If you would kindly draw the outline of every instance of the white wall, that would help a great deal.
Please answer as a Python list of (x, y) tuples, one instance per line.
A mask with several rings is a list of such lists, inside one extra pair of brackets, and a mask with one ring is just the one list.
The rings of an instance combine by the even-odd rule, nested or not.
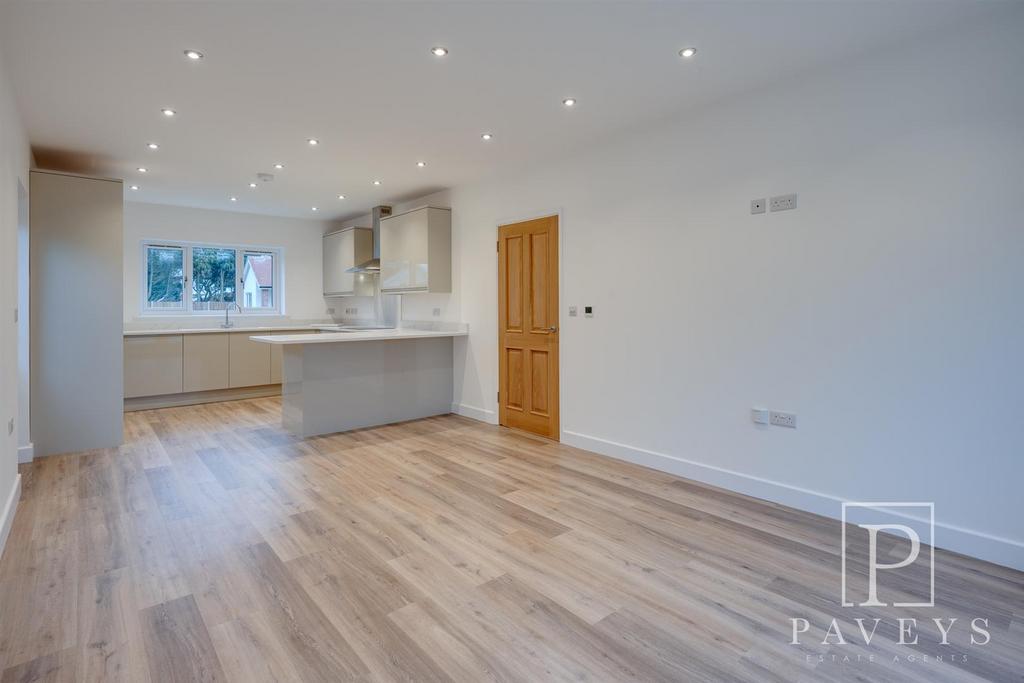
[(13, 418), (19, 423), (18, 406), (17, 327), (12, 313), (17, 303), (17, 271), (18, 182), (29, 188), (28, 172), (31, 162), (31, 154), (26, 134), (17, 111), (1, 57), (0, 59), (0, 549), (5, 541), (13, 515), (19, 483), (17, 471), (17, 427), (13, 433), (8, 433), (8, 421)]
[[(863, 58), (850, 66), (760, 91), (524, 173), (452, 190), (458, 310), (471, 329), (468, 341), (456, 340), (456, 401), (463, 414), (494, 420), (497, 377), (495, 225), (561, 210), (562, 427), (564, 441), (837, 517), (840, 499), (935, 501), (939, 525), (938, 544), (1024, 568), (1024, 422), (1020, 397), (1024, 381), (1024, 213), (1024, 95), (1019, 72), (1024, 60), (1024, 15), (1018, 7), (991, 23)], [(755, 428), (748, 414), (754, 405), (798, 413), (798, 430)], [(796, 211), (750, 216), (749, 199), (799, 192)], [(595, 306), (595, 318), (567, 318), (569, 304)]]
[[(191, 327), (219, 324), (220, 318), (191, 317), (141, 316), (140, 268), (144, 266), (141, 256), (141, 244), (144, 240), (155, 239), (279, 247), (284, 248), (285, 320), (276, 317), (252, 316), (259, 323), (319, 320), (327, 318), (327, 308), (336, 304), (326, 302), (322, 295), (322, 234), (330, 230), (330, 222), (132, 202), (125, 204), (125, 225), (124, 314), (126, 328), (142, 328), (177, 325), (184, 321)], [(251, 317), (234, 315), (241, 320)]]

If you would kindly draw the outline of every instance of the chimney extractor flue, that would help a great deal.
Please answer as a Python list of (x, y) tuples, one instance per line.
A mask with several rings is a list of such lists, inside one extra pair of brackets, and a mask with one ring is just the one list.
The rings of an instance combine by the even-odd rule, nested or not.
[(373, 241), (373, 258), (357, 265), (347, 270), (347, 272), (358, 273), (371, 273), (376, 274), (380, 272), (380, 222), (381, 218), (390, 216), (392, 212), (392, 207), (384, 205), (375, 206), (371, 211)]

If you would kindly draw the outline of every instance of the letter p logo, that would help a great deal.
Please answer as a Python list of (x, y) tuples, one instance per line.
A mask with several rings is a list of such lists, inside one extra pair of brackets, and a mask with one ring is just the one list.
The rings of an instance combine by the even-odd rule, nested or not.
[[(909, 523), (856, 523), (856, 527), (867, 530), (866, 548), (867, 600), (856, 604), (861, 606), (882, 607), (890, 605), (878, 598), (878, 570), (895, 570), (913, 565), (921, 554), (921, 535), (910, 523), (927, 528), (929, 536), (929, 576), (927, 586), (920, 586), (922, 598), (926, 587), (929, 602), (892, 602), (892, 606), (934, 606), (934, 503), (887, 502), (883, 503), (843, 503), (842, 518), (842, 606), (855, 606), (847, 597), (848, 575), (852, 563), (848, 563), (848, 553), (853, 549), (861, 559), (864, 549), (860, 547), (861, 540), (848, 541), (847, 534), (848, 518), (855, 508), (873, 518), (886, 517), (898, 517)], [(905, 556), (893, 562), (879, 562), (879, 531), (885, 532), (884, 539), (891, 540), (889, 553), (906, 552)], [(912, 513), (917, 511), (904, 509), (915, 508), (927, 510), (927, 516), (923, 519)], [(896, 540), (903, 537), (909, 540), (909, 549), (904, 549), (905, 544)], [(851, 572), (850, 576), (862, 579), (865, 572)]]

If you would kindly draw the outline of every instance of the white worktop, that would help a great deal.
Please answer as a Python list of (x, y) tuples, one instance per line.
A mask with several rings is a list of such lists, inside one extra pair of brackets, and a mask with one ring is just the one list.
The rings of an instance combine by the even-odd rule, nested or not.
[(250, 336), (251, 341), (280, 345), (322, 344), (344, 342), (413, 339), (440, 337), (456, 337), (468, 335), (468, 327), (464, 325), (453, 326), (449, 329), (424, 329), (408, 328), (377, 330), (369, 330), (346, 332), (322, 332), (314, 334), (279, 335), (269, 336)]
[(288, 331), (293, 330), (305, 330), (316, 329), (320, 324), (294, 325), (268, 325), (264, 326), (238, 325), (228, 328), (215, 327), (197, 328), (166, 328), (144, 329), (125, 330), (122, 335), (126, 337), (139, 336), (174, 335), (216, 333), (255, 332), (253, 333)]

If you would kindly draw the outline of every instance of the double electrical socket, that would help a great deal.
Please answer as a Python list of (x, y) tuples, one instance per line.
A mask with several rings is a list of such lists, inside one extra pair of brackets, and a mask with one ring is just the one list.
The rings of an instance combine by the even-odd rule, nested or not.
[(751, 412), (752, 421), (757, 424), (768, 424), (776, 426), (791, 428), (796, 429), (796, 414), (770, 410), (763, 408), (753, 408)]
[(796, 428), (796, 414), (777, 411), (770, 411), (770, 422), (772, 425), (791, 428)]
[(770, 198), (769, 203), (770, 210), (773, 212), (796, 209), (797, 207), (797, 194), (788, 194), (786, 195), (781, 195)]

